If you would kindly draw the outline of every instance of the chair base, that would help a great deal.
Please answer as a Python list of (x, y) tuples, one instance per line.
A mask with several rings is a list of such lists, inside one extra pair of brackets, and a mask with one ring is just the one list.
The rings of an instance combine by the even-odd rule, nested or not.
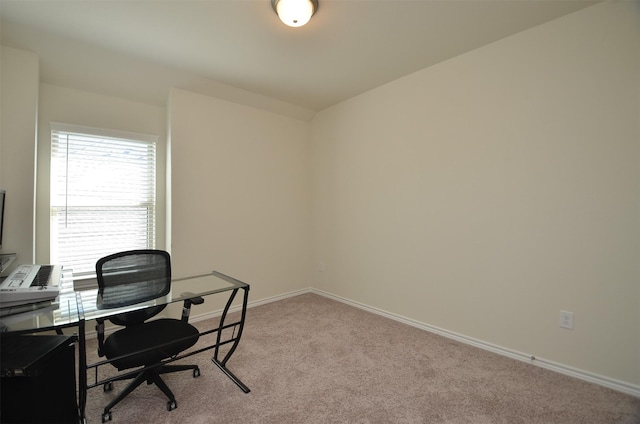
[(133, 379), (114, 399), (105, 406), (102, 416), (102, 424), (112, 419), (111, 409), (145, 381), (149, 384), (154, 384), (168, 397), (167, 410), (170, 411), (177, 408), (177, 402), (173, 393), (161, 377), (161, 374), (165, 374), (175, 372), (187, 370), (193, 370), (193, 378), (200, 377), (200, 371), (198, 365), (166, 365), (160, 368), (144, 369), (138, 374), (134, 376), (115, 378), (104, 385), (104, 390), (109, 392), (112, 388), (112, 381)]

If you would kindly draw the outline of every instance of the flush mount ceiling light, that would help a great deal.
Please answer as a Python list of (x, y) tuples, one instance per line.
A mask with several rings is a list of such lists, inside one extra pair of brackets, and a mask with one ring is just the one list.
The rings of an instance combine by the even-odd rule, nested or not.
[(272, 7), (279, 17), (282, 22), (287, 25), (293, 27), (299, 27), (306, 24), (317, 10), (318, 8), (318, 0), (271, 0)]

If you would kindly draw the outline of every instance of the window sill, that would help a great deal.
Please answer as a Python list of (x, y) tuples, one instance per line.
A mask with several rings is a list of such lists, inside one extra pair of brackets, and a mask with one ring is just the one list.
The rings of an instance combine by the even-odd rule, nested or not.
[(78, 278), (74, 277), (74, 290), (78, 291), (96, 289), (98, 288), (97, 278), (88, 276), (86, 277), (80, 277)]

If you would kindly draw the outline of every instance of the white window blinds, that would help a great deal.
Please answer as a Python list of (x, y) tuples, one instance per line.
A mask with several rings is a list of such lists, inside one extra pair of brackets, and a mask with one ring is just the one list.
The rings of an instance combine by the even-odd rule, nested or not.
[(73, 269), (75, 279), (95, 275), (95, 264), (98, 259), (109, 254), (125, 250), (155, 248), (156, 234), (156, 137), (58, 124), (51, 124), (51, 168), (50, 257), (51, 263), (60, 264)]

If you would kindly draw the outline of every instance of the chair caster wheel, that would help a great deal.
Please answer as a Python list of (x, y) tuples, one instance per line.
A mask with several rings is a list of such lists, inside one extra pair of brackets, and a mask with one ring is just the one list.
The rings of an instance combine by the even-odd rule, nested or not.
[(172, 400), (167, 402), (167, 410), (170, 411), (171, 411), (177, 408), (177, 404), (176, 400)]
[(199, 368), (197, 368), (193, 370), (193, 377), (196, 378), (200, 376), (201, 375), (200, 372)]
[(108, 382), (103, 385), (103, 391), (105, 392), (109, 392), (113, 390), (113, 382)]
[(105, 422), (110, 421), (112, 420), (112, 416), (111, 412), (107, 412), (102, 414), (102, 423), (107, 423)]

